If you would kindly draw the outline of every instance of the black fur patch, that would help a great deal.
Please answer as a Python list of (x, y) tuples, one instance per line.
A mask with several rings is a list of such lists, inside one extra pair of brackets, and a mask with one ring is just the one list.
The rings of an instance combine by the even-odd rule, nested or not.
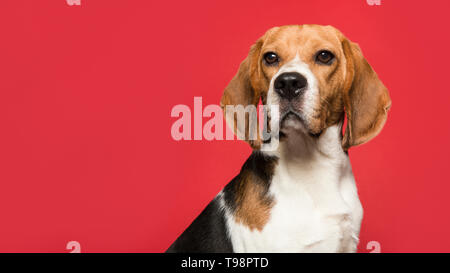
[[(233, 252), (233, 247), (227, 232), (224, 212), (219, 203), (219, 199), (215, 198), (169, 248), (166, 252), (171, 253), (177, 252), (182, 253), (229, 253)], [(244, 164), (239, 175), (234, 178), (230, 183), (226, 185), (223, 191), (223, 197), (227, 208), (232, 212), (235, 210), (236, 190), (238, 185), (243, 181), (242, 174), (244, 171), (251, 172), (259, 178), (257, 183), (263, 183), (267, 193), (269, 188), (273, 173), (273, 167), (277, 160), (276, 157), (267, 156), (258, 151), (254, 151)]]
[(264, 155), (261, 151), (254, 151), (244, 164), (239, 175), (234, 178), (223, 190), (225, 203), (232, 213), (235, 211), (236, 205), (235, 201), (236, 199), (236, 189), (238, 188), (239, 184), (243, 182), (242, 175), (245, 171), (249, 171), (256, 175), (259, 179), (257, 181), (264, 184), (262, 186), (266, 189), (266, 193), (268, 192), (272, 178), (273, 174), (273, 167), (277, 160), (277, 157)]
[(232, 247), (231, 242), (227, 234), (224, 213), (220, 206), (217, 198), (212, 201), (184, 232), (180, 236), (169, 248), (165, 253), (173, 253), (177, 252), (182, 253), (228, 253), (232, 252)]

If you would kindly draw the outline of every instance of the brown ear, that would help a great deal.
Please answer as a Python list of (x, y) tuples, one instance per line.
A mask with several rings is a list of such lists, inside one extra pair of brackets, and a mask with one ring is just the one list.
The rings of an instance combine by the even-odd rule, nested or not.
[[(246, 59), (241, 64), (237, 73), (233, 78), (225, 89), (220, 103), (225, 115), (227, 123), (234, 131), (236, 135), (246, 141), (255, 149), (260, 149), (262, 142), (259, 133), (259, 122), (256, 116), (252, 119), (250, 114), (246, 114), (244, 123), (242, 125), (242, 119), (238, 120), (238, 115), (226, 110), (228, 106), (242, 106), (244, 108), (250, 105), (254, 106), (256, 110), (262, 94), (262, 89), (259, 85), (260, 73), (259, 61), (261, 48), (263, 41), (261, 39), (252, 46)], [(237, 125), (241, 123), (241, 127)]]
[(367, 142), (376, 136), (381, 131), (386, 121), (388, 111), (392, 105), (388, 91), (364, 57), (359, 46), (344, 38), (343, 45), (344, 53), (347, 60), (347, 73), (346, 90), (344, 94), (344, 104), (347, 117), (347, 127), (342, 142), (343, 150), (348, 150), (351, 146), (355, 146)]

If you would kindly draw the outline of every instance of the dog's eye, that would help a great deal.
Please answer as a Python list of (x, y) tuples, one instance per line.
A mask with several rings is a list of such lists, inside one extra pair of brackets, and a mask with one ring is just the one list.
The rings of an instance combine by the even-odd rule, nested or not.
[(323, 64), (329, 65), (333, 61), (335, 57), (331, 52), (326, 50), (321, 50), (323, 51), (319, 51), (316, 56), (316, 62)]
[(277, 54), (273, 52), (269, 52), (265, 54), (264, 55), (264, 60), (267, 65), (274, 65), (278, 63), (279, 62), (279, 58)]

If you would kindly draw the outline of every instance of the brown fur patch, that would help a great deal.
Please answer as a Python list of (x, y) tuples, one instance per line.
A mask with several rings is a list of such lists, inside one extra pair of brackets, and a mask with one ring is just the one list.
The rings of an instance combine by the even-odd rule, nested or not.
[[(233, 78), (225, 89), (220, 102), (221, 107), (225, 112), (225, 107), (228, 105), (234, 106), (241, 105), (245, 107), (249, 105), (257, 106), (261, 97), (262, 97), (260, 83), (263, 80), (260, 73), (258, 64), (263, 38), (260, 38), (251, 48), (249, 54), (246, 59), (242, 62), (237, 73)], [(250, 129), (248, 116), (247, 115), (243, 135), (252, 148), (259, 149), (262, 142), (259, 133), (259, 121), (257, 124), (257, 131), (256, 133), (257, 139), (251, 140), (249, 136), (251, 134)], [(235, 116), (231, 120), (227, 120), (228, 124), (232, 127), (236, 135), (238, 131), (237, 122), (237, 117)]]
[(269, 219), (270, 215), (270, 211), (274, 203), (272, 197), (268, 195), (268, 187), (264, 185), (265, 181), (258, 181), (261, 179), (249, 171), (245, 171), (242, 175), (241, 183), (236, 185), (236, 199), (235, 201), (237, 205), (234, 214), (236, 222), (242, 223), (244, 225), (248, 226), (251, 230), (256, 229), (261, 231)]

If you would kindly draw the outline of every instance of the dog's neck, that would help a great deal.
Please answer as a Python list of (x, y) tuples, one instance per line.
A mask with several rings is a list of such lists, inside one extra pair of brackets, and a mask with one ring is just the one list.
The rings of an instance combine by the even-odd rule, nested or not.
[(282, 132), (286, 135), (280, 141), (277, 151), (272, 154), (278, 157), (278, 169), (294, 179), (298, 176), (303, 178), (305, 173), (310, 173), (314, 170), (320, 170), (320, 176), (325, 175), (328, 173), (337, 179), (351, 172), (350, 162), (347, 154), (343, 149), (341, 145), (342, 139), (342, 124), (337, 124), (324, 130), (320, 136), (312, 136), (299, 129), (289, 129)]
[(342, 155), (346, 155), (341, 145), (342, 141), (342, 124), (336, 124), (326, 129), (318, 136), (312, 136), (300, 129), (291, 128), (289, 129), (283, 130), (284, 137), (280, 142), (276, 153), (279, 157), (291, 160), (311, 160), (318, 156), (321, 156), (333, 159), (341, 158)]

